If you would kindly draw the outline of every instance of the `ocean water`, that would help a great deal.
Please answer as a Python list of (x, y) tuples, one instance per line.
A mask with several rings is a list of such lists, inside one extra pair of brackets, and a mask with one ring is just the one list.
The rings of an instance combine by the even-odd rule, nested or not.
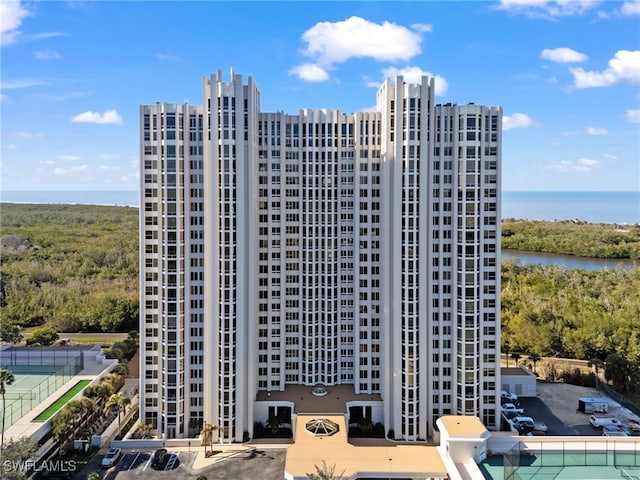
[[(504, 191), (502, 199), (502, 218), (511, 218), (537, 220), (578, 220), (593, 223), (640, 223), (640, 192), (524, 192)], [(116, 205), (140, 207), (139, 191), (121, 191), (0, 191), (0, 201), (16, 203), (46, 203)]]
[(503, 191), (502, 204), (502, 218), (510, 218), (534, 220), (578, 220), (593, 223), (640, 223), (640, 191), (614, 192), (523, 192)]
[(139, 192), (137, 191), (114, 190), (76, 191), (0, 191), (0, 202), (19, 203), (56, 204), (75, 204), (98, 205), (131, 206), (139, 207), (140, 203)]

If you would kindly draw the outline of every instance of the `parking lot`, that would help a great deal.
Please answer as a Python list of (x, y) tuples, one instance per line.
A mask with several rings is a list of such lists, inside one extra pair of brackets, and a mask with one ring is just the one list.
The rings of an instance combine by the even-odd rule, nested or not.
[(126, 451), (114, 467), (104, 470), (103, 480), (111, 480), (129, 478), (158, 478), (162, 475), (171, 475), (174, 479), (187, 478), (192, 478), (192, 473), (187, 467), (194, 461), (195, 454), (187, 452), (168, 452), (166, 460), (161, 468), (157, 470), (151, 467), (151, 460), (153, 455), (153, 451), (134, 451)]
[(268, 449), (247, 447), (242, 450), (227, 454), (221, 453), (209, 459), (210, 465), (202, 466), (200, 461), (196, 466), (196, 457), (198, 453), (202, 459), (202, 449), (190, 451), (168, 449), (167, 456), (162, 469), (152, 469), (153, 449), (145, 450), (127, 450), (113, 467), (106, 469), (100, 469), (100, 464), (103, 454), (96, 455), (89, 465), (74, 477), (78, 480), (85, 480), (88, 473), (92, 471), (101, 471), (103, 480), (139, 480), (164, 478), (174, 480), (192, 480), (200, 475), (205, 476), (210, 480), (214, 479), (237, 480), (257, 479), (266, 480), (280, 480), (284, 477), (285, 449), (280, 448)]
[[(593, 427), (589, 422), (590, 415), (578, 411), (578, 398), (583, 397), (603, 397), (602, 393), (592, 388), (560, 383), (537, 383), (537, 397), (531, 398), (522, 397), (518, 399), (519, 406), (524, 408), (524, 415), (532, 417), (537, 421), (544, 422), (548, 427), (547, 435), (557, 435), (598, 436), (602, 435), (602, 430)], [(619, 419), (625, 425), (634, 420), (640, 420), (637, 415), (609, 399), (609, 413)], [(633, 436), (639, 436), (637, 432), (629, 432)]]

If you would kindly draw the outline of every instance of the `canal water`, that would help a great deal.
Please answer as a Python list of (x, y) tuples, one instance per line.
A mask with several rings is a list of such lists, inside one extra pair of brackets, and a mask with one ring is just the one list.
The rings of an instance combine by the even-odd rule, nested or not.
[(519, 251), (515, 250), (502, 250), (502, 260), (514, 258), (524, 265), (530, 264), (551, 265), (569, 269), (578, 268), (589, 270), (606, 269), (631, 269), (635, 267), (640, 267), (640, 261), (628, 259), (605, 259), (589, 258), (566, 255)]

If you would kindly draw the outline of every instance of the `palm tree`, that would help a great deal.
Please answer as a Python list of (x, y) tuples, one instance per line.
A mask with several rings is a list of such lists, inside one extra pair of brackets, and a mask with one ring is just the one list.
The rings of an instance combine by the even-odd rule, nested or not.
[(92, 422), (99, 411), (97, 403), (92, 399), (85, 397), (80, 399), (81, 405), (82, 403), (83, 416), (81, 428), (86, 428), (87, 423)]
[(113, 393), (111, 385), (104, 382), (103, 382), (93, 385), (86, 388), (85, 392), (85, 396), (89, 398), (95, 399), (96, 403), (100, 405), (104, 404), (109, 397)]
[(371, 419), (367, 417), (363, 417), (358, 421), (358, 425), (360, 429), (360, 430), (363, 434), (367, 434), (373, 431), (374, 426), (372, 421)]
[(502, 350), (505, 354), (506, 360), (506, 366), (508, 369), (509, 365), (509, 356), (511, 347), (510, 346), (509, 342), (506, 340), (504, 342), (503, 340)]
[(10, 370), (6, 369), (0, 369), (0, 394), (2, 397), (2, 424), (1, 428), (0, 449), (0, 465), (3, 465), (2, 460), (2, 453), (4, 449), (5, 416), (6, 409), (5, 406), (5, 402), (6, 386), (13, 384), (15, 380), (14, 374)]
[(613, 388), (624, 394), (629, 394), (631, 387), (638, 375), (638, 367), (620, 354), (616, 353), (608, 354), (604, 363), (604, 375), (606, 380), (612, 382)]
[(218, 426), (207, 422), (205, 422), (203, 426), (202, 430), (200, 434), (202, 438), (202, 443), (205, 448), (205, 458), (207, 453), (207, 445), (211, 444), (213, 440), (213, 432), (218, 429)]
[(75, 441), (76, 431), (78, 430), (79, 424), (78, 422), (83, 418), (84, 414), (84, 407), (81, 400), (72, 400), (65, 407), (69, 412), (71, 416), (72, 428), (71, 433), (72, 441)]
[(110, 388), (110, 393), (113, 394), (117, 392), (123, 386), (123, 381), (121, 376), (114, 373), (109, 373), (103, 377), (102, 382)]
[(536, 352), (532, 352), (528, 354), (529, 358), (533, 363), (533, 367), (534, 373), (537, 377), (537, 373), (536, 368), (537, 362), (541, 360), (541, 356)]
[(152, 424), (148, 423), (140, 423), (139, 426), (139, 430), (141, 431), (141, 435), (143, 439), (150, 437), (150, 433), (153, 428), (154, 428)]
[(280, 415), (276, 415), (274, 416), (270, 416), (266, 422), (266, 426), (270, 428), (272, 433), (275, 435), (280, 429), (281, 428), (283, 423), (284, 423), (281, 416)]
[(126, 397), (121, 393), (112, 394), (106, 404), (104, 409), (106, 413), (112, 411), (113, 409), (117, 409), (118, 415), (118, 434), (121, 430), (121, 414), (124, 413), (126, 406), (130, 403), (130, 399)]
[(73, 421), (72, 414), (70, 408), (64, 407), (53, 417), (52, 422), (53, 429), (52, 430), (53, 435), (59, 439), (63, 443), (65, 439), (68, 435), (72, 426)]
[(521, 357), (522, 356), (518, 353), (513, 353), (511, 356), (514, 360), (517, 368), (518, 365), (518, 362)]
[(335, 475), (335, 464), (328, 466), (323, 459), (320, 466), (314, 465), (316, 472), (314, 473), (307, 473), (308, 480), (343, 480), (344, 470), (340, 475)]

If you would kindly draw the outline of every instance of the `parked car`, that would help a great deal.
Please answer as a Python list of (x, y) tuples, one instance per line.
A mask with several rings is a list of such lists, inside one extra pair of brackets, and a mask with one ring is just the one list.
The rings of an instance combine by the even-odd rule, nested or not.
[(601, 428), (607, 426), (622, 426), (622, 422), (615, 417), (611, 415), (602, 415), (592, 414), (590, 417), (590, 421), (591, 425), (597, 428)]
[(539, 421), (535, 421), (534, 424), (534, 430), (536, 431), (545, 433), (548, 432), (548, 426), (543, 422)]
[(625, 429), (620, 426), (610, 425), (605, 425), (603, 428), (603, 436), (620, 436), (625, 437), (629, 436), (629, 435)]
[(520, 434), (526, 434), (534, 430), (534, 426), (535, 424), (533, 418), (524, 416), (516, 416), (509, 421), (515, 430)]
[(156, 450), (153, 455), (151, 463), (151, 467), (156, 470), (164, 469), (165, 465), (165, 462), (167, 458), (167, 450), (163, 448)]
[(632, 431), (633, 432), (640, 432), (640, 422), (633, 420), (629, 422), (627, 426), (628, 430)]
[(506, 403), (502, 405), (501, 406), (501, 412), (504, 413), (510, 413), (523, 414), (524, 412), (524, 408), (520, 408), (516, 407), (513, 403)]
[(502, 415), (509, 421), (515, 417), (519, 415), (519, 413), (515, 412), (502, 412)]
[(518, 398), (517, 394), (508, 392), (509, 391), (502, 390), (501, 393), (501, 398), (509, 401), (512, 403), (518, 400)]
[(122, 453), (120, 448), (111, 448), (108, 452), (103, 458), (100, 465), (104, 468), (108, 468), (114, 466), (118, 461), (121, 457)]

